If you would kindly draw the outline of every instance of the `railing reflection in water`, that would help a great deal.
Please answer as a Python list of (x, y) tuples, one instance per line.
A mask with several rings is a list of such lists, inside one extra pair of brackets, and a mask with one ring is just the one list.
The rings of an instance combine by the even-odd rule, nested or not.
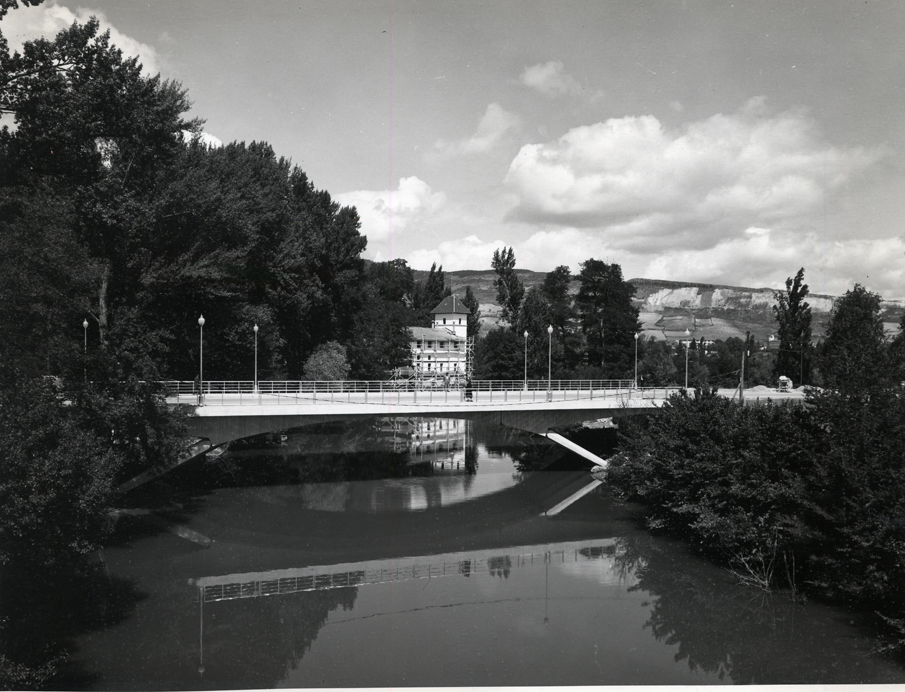
[(462, 553), (419, 558), (405, 558), (394, 561), (404, 563), (395, 567), (383, 566), (388, 560), (366, 563), (281, 570), (265, 573), (239, 574), (190, 580), (190, 584), (199, 587), (204, 602), (211, 602), (261, 597), (327, 589), (345, 588), (370, 584), (379, 584), (483, 573), (496, 574), (529, 565), (555, 561), (559, 563), (587, 561), (616, 556), (616, 540), (609, 539), (562, 544), (551, 550), (549, 546), (526, 546), (514, 549), (518, 552), (501, 554), (496, 551), (473, 553), (466, 557)]

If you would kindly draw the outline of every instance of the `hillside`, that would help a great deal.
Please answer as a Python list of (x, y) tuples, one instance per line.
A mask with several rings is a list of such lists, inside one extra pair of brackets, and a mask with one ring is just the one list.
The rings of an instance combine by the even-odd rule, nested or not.
[[(776, 328), (772, 307), (775, 303), (775, 289), (694, 283), (638, 278), (628, 280), (637, 288), (635, 303), (638, 307), (644, 336), (663, 340), (682, 336), (687, 328), (696, 338), (725, 339), (733, 336), (743, 338), (748, 330), (758, 341), (766, 341)], [(499, 326), (499, 307), (496, 303), (495, 273), (488, 269), (446, 272), (446, 279), (455, 294), (463, 297), (466, 286), (470, 285), (481, 306), (483, 329)], [(835, 298), (829, 295), (809, 294), (808, 299), (812, 309), (814, 339), (823, 336)], [(881, 313), (889, 333), (895, 332), (905, 308), (904, 301), (883, 301)], [(527, 289), (542, 283), (546, 273), (527, 270), (515, 270)], [(424, 280), (428, 272), (415, 271), (416, 279)], [(572, 286), (576, 292), (579, 284), (576, 280)]]

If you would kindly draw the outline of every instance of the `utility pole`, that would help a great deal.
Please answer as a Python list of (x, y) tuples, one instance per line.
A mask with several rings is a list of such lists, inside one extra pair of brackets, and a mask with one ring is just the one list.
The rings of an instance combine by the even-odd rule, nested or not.
[(746, 358), (748, 350), (750, 337), (750, 331), (746, 332), (746, 337), (742, 353), (741, 362), (739, 393), (740, 403), (744, 403), (744, 390), (745, 374)]

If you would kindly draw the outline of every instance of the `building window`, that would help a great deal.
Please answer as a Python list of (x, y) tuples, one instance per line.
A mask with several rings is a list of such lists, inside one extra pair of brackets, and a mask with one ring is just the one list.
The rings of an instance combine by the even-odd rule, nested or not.
[(443, 324), (446, 325), (446, 318), (443, 318)]

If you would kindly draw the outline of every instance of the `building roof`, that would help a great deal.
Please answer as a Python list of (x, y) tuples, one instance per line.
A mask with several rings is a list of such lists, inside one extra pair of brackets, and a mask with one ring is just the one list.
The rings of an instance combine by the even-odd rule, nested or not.
[(453, 294), (443, 299), (440, 304), (431, 311), (431, 314), (469, 314), (470, 311), (457, 296)]
[(423, 327), (408, 327), (414, 340), (441, 341), (465, 341), (465, 337), (459, 336), (447, 329), (435, 329)]

